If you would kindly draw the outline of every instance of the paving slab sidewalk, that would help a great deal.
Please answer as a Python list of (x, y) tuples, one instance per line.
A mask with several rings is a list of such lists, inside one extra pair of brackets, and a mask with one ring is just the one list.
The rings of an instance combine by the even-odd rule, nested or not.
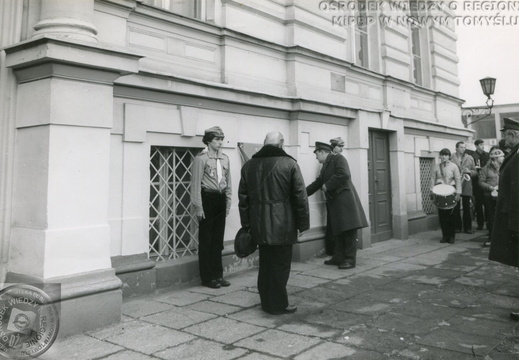
[(119, 324), (57, 341), (40, 359), (115, 360), (185, 359), (245, 360), (267, 359), (352, 359), (367, 360), (390, 359), (519, 360), (519, 324), (509, 319), (509, 312), (519, 310), (519, 275), (516, 269), (488, 261), (488, 248), (481, 247), (486, 238), (483, 230), (472, 234), (460, 234), (453, 245), (439, 243), (440, 231), (428, 231), (413, 236), (408, 240), (389, 240), (358, 251), (357, 267), (348, 271), (323, 264), (324, 257), (317, 257), (302, 263), (294, 263), (288, 287), (290, 302), (299, 307), (295, 314), (275, 316), (261, 312), (256, 285), (256, 269), (226, 276), (232, 286), (216, 290), (205, 288), (196, 283), (160, 291), (153, 295), (124, 301), (123, 318)]

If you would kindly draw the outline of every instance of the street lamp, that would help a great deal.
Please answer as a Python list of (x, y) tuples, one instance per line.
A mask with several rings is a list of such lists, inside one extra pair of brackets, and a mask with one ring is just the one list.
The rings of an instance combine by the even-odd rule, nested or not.
[[(487, 98), (486, 103), (486, 107), (482, 108), (478, 108), (464, 109), (462, 112), (462, 121), (465, 127), (486, 117), (490, 115), (493, 107), (494, 101), (490, 96), (494, 94), (496, 79), (491, 77), (487, 77), (480, 80), (481, 87), (484, 94)], [(469, 122), (475, 115), (479, 119)]]

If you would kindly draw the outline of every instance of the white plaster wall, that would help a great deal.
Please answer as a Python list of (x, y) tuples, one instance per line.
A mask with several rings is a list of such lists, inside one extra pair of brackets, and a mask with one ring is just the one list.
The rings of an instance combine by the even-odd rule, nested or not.
[[(225, 20), (224, 26), (233, 30), (279, 44), (285, 45), (286, 36), (285, 35), (285, 28), (283, 22), (285, 16), (283, 7), (276, 8), (272, 6), (262, 9), (265, 13), (251, 11), (246, 8), (235, 7), (233, 3), (227, 3), (223, 9)], [(267, 1), (260, 3), (248, 3), (248, 5), (261, 8), (261, 5), (274, 5), (273, 2)], [(270, 16), (264, 16), (267, 10)]]
[[(127, 101), (124, 112), (115, 111), (119, 116), (124, 113), (126, 119), (135, 117), (142, 119), (144, 135), (142, 142), (138, 137), (132, 142), (123, 142), (121, 135), (112, 135), (112, 145), (111, 162), (120, 164), (110, 168), (110, 228), (111, 239), (110, 246), (111, 256), (126, 255), (148, 252), (149, 242), (148, 228), (149, 204), (149, 154), (151, 146), (167, 146), (203, 148), (202, 137), (205, 129), (217, 125), (221, 127), (225, 134), (224, 152), (230, 157), (232, 186), (233, 190), (231, 210), (226, 222), (225, 240), (232, 240), (240, 227), (237, 194), (242, 164), (237, 143), (242, 142), (262, 144), (267, 133), (271, 131), (281, 131), (285, 138), (286, 150), (297, 158), (298, 140), (290, 131), (290, 124), (288, 120), (266, 117), (231, 113), (205, 109), (197, 109), (195, 122), (196, 136), (182, 136), (181, 118), (172, 115), (176, 106), (169, 106), (145, 102), (116, 99), (115, 109), (121, 108), (121, 102)], [(302, 169), (308, 168), (300, 162), (307, 160), (315, 169), (318, 165), (312, 152), (310, 157), (299, 161)], [(319, 130), (326, 142), (329, 137), (318, 123), (312, 123), (314, 128)], [(115, 124), (121, 123), (119, 119), (114, 119)], [(310, 178), (315, 179), (316, 172)], [(142, 115), (144, 110), (146, 115)]]
[(268, 92), (277, 95), (287, 95), (287, 69), (285, 60), (278, 54), (274, 55), (274, 53), (270, 54), (254, 50), (250, 50), (233, 46), (227, 46), (225, 53), (225, 70), (226, 80), (229, 85), (247, 88), (253, 88), (258, 92)]
[(110, 159), (110, 170), (108, 218), (110, 229), (110, 256), (122, 255), (122, 216), (123, 186), (123, 144), (121, 135), (115, 135), (111, 134)]
[(463, 126), (461, 119), (461, 109), (460, 104), (453, 101), (448, 101), (438, 97), (436, 100), (436, 112), (437, 118), (439, 123), (447, 124), (453, 126), (462, 128)]
[[(346, 60), (347, 56), (347, 46), (344, 31), (339, 28), (336, 32), (335, 36), (331, 37), (310, 28), (306, 28), (298, 24), (293, 27), (294, 39), (294, 44), (331, 56), (341, 59)], [(337, 38), (336, 35), (344, 36), (344, 38)]]
[(97, 38), (100, 43), (106, 43), (122, 47), (126, 46), (127, 26), (126, 17), (121, 16), (111, 13), (111, 10), (103, 7), (99, 8), (99, 3), (95, 2), (97, 7), (94, 13), (93, 21), (98, 31)]
[(111, 267), (108, 255), (109, 249), (109, 229), (106, 223), (108, 188), (103, 181), (108, 174), (108, 159), (103, 155), (109, 152), (105, 129), (62, 126), (26, 128), (18, 132), (18, 141), (26, 145), (18, 148), (15, 164), (15, 173), (18, 180), (15, 185), (13, 211), (14, 217), (10, 271), (43, 278), (48, 278)]

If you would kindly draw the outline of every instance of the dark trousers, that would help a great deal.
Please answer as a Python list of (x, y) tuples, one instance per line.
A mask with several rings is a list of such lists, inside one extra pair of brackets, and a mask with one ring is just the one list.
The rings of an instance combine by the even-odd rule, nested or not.
[(454, 216), (455, 208), (451, 209), (438, 209), (438, 213), (439, 217), (440, 225), (442, 232), (442, 237), (449, 241), (449, 238), (455, 239), (455, 218)]
[[(460, 200), (454, 209), (455, 228), (458, 230), (470, 231), (472, 228), (472, 220), (470, 204), (471, 204), (471, 196), (462, 195)], [(463, 206), (463, 222), (462, 220), (460, 207), (461, 203)]]
[(226, 195), (221, 193), (202, 192), (202, 203), (205, 216), (199, 223), (199, 245), (198, 250), (199, 262), (199, 266), (201, 281), (205, 283), (223, 277), (223, 272), (222, 259), (223, 241), (225, 229), (226, 205)]
[(487, 222), (487, 228), (489, 232), (489, 236), (492, 232), (493, 224), (494, 223), (495, 211), (497, 202), (497, 198), (492, 197), (490, 194), (485, 194), (484, 196), (485, 210), (485, 215)]
[(353, 229), (342, 232), (338, 235), (335, 236), (335, 246), (333, 259), (338, 263), (348, 262), (356, 266), (357, 240), (357, 229)]
[(484, 199), (484, 193), (479, 186), (480, 185), (475, 184), (474, 186), (473, 184), (474, 202), (477, 225), (479, 227), (483, 227), (484, 223), (485, 223), (486, 211), (486, 209), (484, 213), (485, 200)]
[(286, 309), (289, 304), (288, 299), (288, 294), (286, 288), (290, 273), (292, 254), (292, 245), (259, 245), (259, 269), (257, 285), (260, 296), (262, 310), (269, 312), (278, 312)]

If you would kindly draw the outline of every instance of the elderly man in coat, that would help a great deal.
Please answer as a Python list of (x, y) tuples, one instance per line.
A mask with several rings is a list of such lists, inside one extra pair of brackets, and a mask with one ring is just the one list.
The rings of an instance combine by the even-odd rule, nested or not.
[[(518, 195), (519, 187), (519, 121), (509, 118), (504, 118), (504, 128), (500, 130), (504, 132), (505, 145), (511, 149), (510, 153), (506, 156), (500, 168), (497, 203), (496, 206), (494, 224), (491, 235), (491, 239), (489, 259), (511, 266), (519, 267), (519, 199)], [(519, 312), (512, 312), (509, 316), (514, 320), (519, 321)]]
[(309, 206), (303, 178), (296, 160), (290, 156), (282, 149), (284, 142), (283, 134), (276, 132), (272, 132), (267, 134), (264, 145), (242, 168), (238, 194), (239, 200), (239, 210), (242, 228), (250, 228), (251, 237), (259, 244), (259, 262), (258, 285), (262, 309), (266, 312), (276, 315), (296, 312), (297, 307), (289, 305), (286, 287), (289, 278), (291, 266), (292, 248), (293, 244), (297, 242), (299, 232), (306, 231), (309, 227)]
[(308, 196), (314, 194), (317, 190), (321, 189), (325, 192), (327, 210), (330, 214), (328, 226), (331, 226), (331, 231), (335, 241), (334, 256), (330, 259), (324, 262), (328, 265), (338, 265), (339, 269), (350, 269), (356, 267), (357, 237), (357, 230), (368, 226), (364, 211), (355, 188), (351, 180), (351, 175), (348, 163), (344, 156), (340, 154), (331, 155), (332, 147), (326, 143), (316, 142), (316, 147), (314, 152), (318, 161), (323, 164), (319, 177), (311, 184), (306, 187)]

